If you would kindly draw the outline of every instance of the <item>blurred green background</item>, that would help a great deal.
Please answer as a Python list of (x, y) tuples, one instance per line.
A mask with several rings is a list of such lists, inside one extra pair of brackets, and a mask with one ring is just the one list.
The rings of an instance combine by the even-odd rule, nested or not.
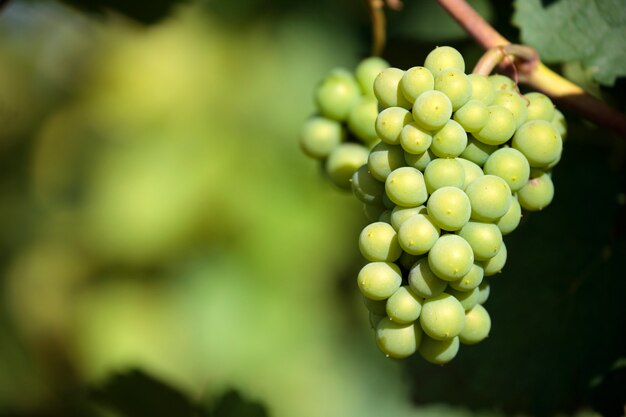
[[(213, 1), (161, 2), (112, 2), (103, 11), (96, 2), (77, 2), (83, 9), (54, 1), (12, 1), (0, 10), (0, 416), (181, 416), (374, 417), (387, 416), (622, 415), (626, 382), (619, 358), (626, 356), (625, 245), (626, 227), (624, 141), (569, 115), (570, 132), (561, 164), (555, 170), (556, 199), (546, 211), (525, 217), (523, 226), (507, 238), (510, 258), (503, 274), (494, 279), (488, 307), (493, 321), (491, 337), (478, 346), (462, 348), (458, 359), (443, 368), (415, 358), (403, 362), (386, 359), (377, 348), (354, 280), (362, 262), (355, 240), (366, 221), (355, 198), (332, 187), (296, 146), (299, 126), (313, 110), (312, 90), (321, 77), (334, 66), (353, 68), (370, 50), (368, 11), (362, 2)], [(407, 2), (406, 12), (390, 14), (390, 43), (385, 57), (401, 68), (421, 64), (426, 53), (439, 43), (455, 45), (474, 63), (481, 51), (431, 2)], [(501, 30), (515, 40), (511, 5), (471, 2)]]

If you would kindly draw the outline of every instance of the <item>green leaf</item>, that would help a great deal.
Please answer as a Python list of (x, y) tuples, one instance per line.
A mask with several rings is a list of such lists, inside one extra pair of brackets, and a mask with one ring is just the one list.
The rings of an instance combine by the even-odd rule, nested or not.
[(512, 22), (520, 28), (522, 42), (537, 49), (543, 61), (547, 63), (557, 63), (571, 61), (580, 61), (585, 69), (589, 72), (594, 80), (604, 85), (612, 86), (617, 78), (626, 75), (626, 10), (621, 0), (559, 0), (552, 3), (548, 7), (543, 7), (541, 0), (516, 0), (515, 5), (516, 9)]

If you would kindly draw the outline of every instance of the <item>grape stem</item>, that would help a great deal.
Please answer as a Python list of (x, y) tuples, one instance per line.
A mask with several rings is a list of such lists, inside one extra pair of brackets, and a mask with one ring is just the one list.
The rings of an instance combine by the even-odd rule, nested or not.
[(532, 48), (519, 45), (514, 45), (501, 35), (487, 22), (464, 0), (437, 0), (440, 5), (487, 51), (478, 63), (474, 71), (486, 75), (490, 73), (498, 64), (506, 64), (507, 57), (514, 57), (514, 62), (509, 62), (508, 66), (518, 72), (519, 81), (549, 96), (562, 105), (578, 113), (589, 120), (599, 125), (607, 127), (626, 139), (626, 116), (602, 101), (585, 92), (582, 88), (561, 76), (544, 65), (535, 51), (533, 56), (530, 52)]
[[(385, 0), (367, 0), (369, 8), (372, 27), (372, 47), (371, 56), (381, 56), (384, 50), (386, 42), (386, 19), (384, 11)], [(402, 7), (402, 0), (386, 0), (386, 3), (389, 8), (395, 10), (400, 10)]]

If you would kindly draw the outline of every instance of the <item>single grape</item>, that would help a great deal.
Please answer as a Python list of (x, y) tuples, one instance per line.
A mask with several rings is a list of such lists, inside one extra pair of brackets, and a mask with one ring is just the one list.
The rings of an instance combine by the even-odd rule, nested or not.
[(507, 108), (497, 105), (488, 106), (489, 116), (487, 122), (483, 128), (473, 134), (480, 141), (489, 145), (501, 145), (508, 141), (514, 134), (516, 127), (516, 121), (514, 115)]
[(557, 109), (555, 109), (555, 113), (553, 118), (551, 122), (552, 125), (560, 135), (563, 141), (566, 139), (567, 133), (567, 124), (564, 115)]
[(518, 198), (512, 198), (510, 207), (508, 211), (501, 218), (497, 220), (496, 224), (502, 233), (502, 235), (506, 235), (510, 233), (517, 228), (520, 222), (522, 216), (520, 202), (519, 204)]
[(472, 99), (467, 102), (455, 112), (453, 117), (463, 128), (466, 132), (476, 132), (481, 130), (487, 122), (489, 117), (489, 113), (487, 105), (481, 101)]
[(330, 154), (325, 164), (326, 172), (332, 182), (341, 188), (350, 190), (351, 186), (351, 179), (355, 171), (360, 168), (363, 164), (367, 163), (369, 152), (367, 148), (361, 145), (353, 143), (343, 143), (335, 148)]
[(458, 235), (452, 234), (448, 234), (440, 237), (435, 243), (428, 254), (428, 258), (429, 266), (433, 273), (445, 281), (455, 281), (460, 279), (469, 272), (474, 262), (474, 256), (471, 247), (468, 242)]
[(361, 93), (357, 81), (351, 73), (343, 69), (335, 69), (320, 83), (315, 92), (315, 99), (317, 107), (322, 115), (329, 118), (340, 121), (345, 121), (353, 105), (359, 100)]
[(422, 331), (420, 327), (412, 324), (400, 324), (393, 321), (389, 317), (381, 319), (376, 328), (376, 341), (379, 348), (386, 356), (399, 359), (405, 358), (415, 353), (421, 342), (422, 338)]
[(434, 81), (434, 89), (442, 92), (447, 95), (451, 102), (453, 111), (455, 111), (462, 107), (470, 98), (472, 93), (472, 85), (470, 80), (463, 70), (452, 68), (448, 68), (439, 72)]
[(423, 335), (418, 351), (422, 358), (431, 363), (438, 365), (443, 365), (451, 361), (457, 354), (460, 346), (458, 337), (455, 337), (449, 340), (440, 341), (431, 338), (426, 335)]
[(415, 123), (423, 129), (428, 130), (436, 130), (442, 128), (450, 118), (452, 114), (452, 104), (447, 96), (442, 92), (435, 90), (430, 90), (420, 94), (413, 105), (412, 112)]
[(441, 158), (449, 158), (458, 156), (465, 150), (468, 141), (467, 134), (462, 126), (454, 120), (448, 120), (442, 128), (433, 133), (430, 149), (435, 155)]
[(463, 329), (459, 335), (460, 342), (467, 345), (472, 345), (478, 343), (488, 337), (491, 327), (491, 322), (490, 317), (486, 309), (482, 305), (477, 304), (470, 310), (466, 312), (465, 319), (465, 324)]
[(409, 166), (413, 167), (423, 172), (425, 171), (426, 167), (430, 164), (432, 160), (436, 159), (436, 156), (429, 149), (425, 152), (417, 155), (405, 152), (404, 157), (405, 163)]
[(440, 46), (431, 51), (427, 56), (423, 65), (436, 77), (442, 70), (450, 68), (457, 69), (461, 71), (465, 71), (465, 63), (461, 54), (454, 48), (447, 46)]
[(524, 95), (525, 98), (528, 102), (527, 109), (528, 107), (528, 115), (527, 120), (544, 120), (550, 122), (552, 121), (555, 115), (555, 107), (550, 98), (543, 94), (538, 92), (531, 92)]
[(359, 248), (363, 256), (369, 261), (379, 261), (392, 262), (396, 260), (400, 257), (402, 250), (399, 245), (397, 233), (390, 224), (382, 222), (376, 222), (368, 225), (361, 232), (359, 238)]
[(405, 207), (416, 207), (422, 204), (427, 200), (428, 196), (423, 176), (421, 172), (415, 168), (409, 167), (402, 167), (396, 169), (390, 173), (385, 182), (385, 190), (388, 197), (397, 205)]
[(475, 138), (474, 136), (470, 135), (468, 139), (468, 143), (465, 149), (461, 154), (460, 157), (468, 160), (474, 163), (480, 167), (482, 167), (488, 158), (490, 154), (499, 148), (495, 145), (489, 145), (482, 142)]
[(493, 257), (483, 262), (484, 276), (490, 276), (500, 273), (505, 264), (507, 259), (507, 251), (506, 246), (503, 242), (501, 247), (497, 254)]
[(479, 286), (479, 298), (478, 302), (482, 305), (483, 304), (488, 300), (490, 293), (490, 286), (488, 280), (484, 279)]
[(401, 272), (398, 266), (392, 263), (386, 262), (370, 262), (363, 267), (359, 272), (357, 281), (360, 291), (364, 296), (373, 300), (381, 300), (389, 298), (400, 286), (402, 282), (402, 277)]
[(404, 270), (409, 271), (410, 271), (413, 266), (417, 261), (423, 257), (423, 255), (412, 255), (407, 253), (403, 251), (402, 255), (400, 257), (397, 262)]
[(332, 150), (336, 148), (339, 144), (345, 140), (345, 131), (339, 122), (320, 116), (311, 118), (305, 122), (300, 133), (300, 146), (303, 152), (308, 156), (312, 158), (321, 159), (328, 157)]
[(528, 181), (530, 173), (530, 166), (525, 156), (520, 152), (513, 148), (501, 148), (492, 153), (484, 164), (484, 173), (498, 176), (505, 180), (509, 186), (512, 192), (516, 192), (525, 185)]
[(411, 109), (411, 104), (403, 95), (399, 88), (399, 84), (404, 74), (403, 70), (391, 67), (385, 69), (379, 73), (374, 82), (373, 87), (374, 93), (379, 103), (382, 108), (395, 107), (402, 107), (407, 109)]
[(559, 157), (562, 150), (562, 139), (557, 131), (551, 123), (543, 120), (531, 120), (522, 125), (513, 136), (512, 147), (520, 151), (528, 160), (531, 167), (536, 168), (546, 167), (552, 162)]
[(411, 112), (401, 107), (388, 107), (380, 112), (375, 120), (375, 130), (378, 136), (382, 141), (392, 145), (396, 145), (400, 144), (400, 134), (404, 127), (404, 126), (413, 121)]
[(381, 215), (385, 210), (383, 206), (364, 203), (363, 204), (363, 211), (366, 219), (370, 222), (374, 222), (378, 220)]
[(461, 189), (462, 189), (465, 181), (465, 170), (462, 165), (458, 160), (449, 158), (434, 159), (430, 164), (428, 164), (424, 172), (424, 178), (428, 193), (431, 194), (438, 189), (447, 186), (455, 187)]
[(423, 298), (430, 298), (443, 293), (447, 286), (447, 281), (442, 280), (433, 273), (428, 264), (428, 259), (425, 257), (419, 259), (412, 267), (409, 272), (408, 279), (409, 285), (415, 294)]
[(495, 96), (495, 92), (490, 79), (486, 76), (479, 74), (468, 74), (472, 87), (472, 91), (471, 100), (477, 100), (483, 102), (486, 106), (491, 105)]
[(463, 329), (465, 317), (465, 311), (461, 303), (454, 297), (446, 293), (441, 294), (424, 300), (419, 318), (421, 326), (425, 333), (430, 337), (437, 340), (448, 340), (453, 338), (459, 334)]
[(501, 106), (509, 110), (513, 114), (515, 121), (515, 127), (516, 129), (526, 121), (528, 117), (528, 111), (526, 101), (521, 97), (517, 91), (500, 91), (495, 94), (493, 104)]
[(459, 230), (458, 235), (464, 238), (470, 245), (473, 251), (475, 260), (485, 260), (494, 257), (499, 251), (503, 241), (502, 235), (500, 230), (494, 223), (482, 223), (473, 221), (469, 221), (463, 228)]
[(517, 87), (514, 80), (510, 78), (500, 74), (494, 74), (487, 77), (492, 85), (492, 89), (496, 91), (517, 91)]
[(378, 105), (375, 98), (367, 96), (363, 96), (351, 109), (348, 115), (347, 123), (349, 129), (355, 136), (366, 144), (370, 144), (376, 142), (378, 139), (375, 128), (375, 122), (378, 115)]
[[(484, 175), (483, 171), (480, 166), (466, 159), (459, 157), (460, 158), (455, 158), (462, 166), (464, 170), (464, 182), (462, 188), (464, 190), (466, 190), (467, 186), (475, 179), (480, 176)], [(428, 181), (427, 184), (428, 187)]]
[(398, 241), (402, 249), (407, 253), (415, 255), (419, 255), (427, 253), (432, 247), (438, 239), (440, 235), (440, 228), (434, 224), (429, 216), (425, 214), (415, 214), (402, 223), (398, 231)]
[(506, 182), (502, 178), (492, 175), (485, 175), (477, 178), (469, 184), (466, 190), (467, 195), (471, 204), (471, 217), (476, 220), (486, 222), (491, 222), (496, 221), (506, 213), (510, 206), (512, 197), (510, 188)]
[(380, 300), (372, 300), (366, 297), (362, 297), (367, 310), (378, 315), (386, 315), (386, 304), (387, 300), (386, 299)]
[(403, 127), (400, 133), (400, 144), (406, 152), (417, 155), (423, 154), (430, 146), (432, 142), (432, 137), (430, 133), (418, 127), (414, 122), (410, 122)]
[(461, 189), (454, 187), (447, 186), (438, 189), (432, 194), (428, 200), (427, 205), (428, 213), (431, 217), (433, 221), (443, 229), (449, 231), (455, 231), (460, 229), (466, 224), (470, 217), (472, 210), (468, 196)]
[(412, 291), (409, 286), (402, 286), (386, 301), (386, 313), (392, 321), (403, 324), (407, 324), (412, 323), (419, 318), (421, 311), (423, 300)]
[(370, 96), (374, 96), (373, 85), (376, 78), (383, 70), (389, 67), (389, 63), (380, 57), (368, 57), (360, 62), (355, 71), (356, 78), (363, 94)]
[(475, 263), (471, 268), (469, 272), (458, 281), (453, 281), (448, 283), (451, 288), (458, 291), (468, 291), (478, 287), (482, 283), (484, 276), (484, 270), (482, 266)]
[(554, 186), (549, 174), (540, 170), (532, 170), (528, 183), (518, 191), (518, 200), (522, 208), (529, 211), (539, 211), (541, 210), (551, 203), (554, 196)]
[(465, 311), (472, 309), (476, 305), (478, 304), (479, 296), (479, 289), (475, 288), (467, 291), (460, 291), (456, 290), (450, 286), (446, 291), (448, 293), (457, 299), (461, 304)]
[(384, 183), (381, 182), (375, 179), (368, 170), (367, 164), (364, 164), (357, 170), (354, 173), (351, 180), (351, 185), (353, 193), (360, 201), (372, 205), (382, 205), (382, 197), (384, 193)]
[(426, 214), (428, 209), (423, 205), (416, 207), (407, 207), (397, 206), (392, 210), (391, 215), (391, 223), (395, 230), (398, 231), (403, 223), (411, 217), (417, 214), (421, 213)]
[(400, 89), (404, 96), (410, 103), (414, 103), (417, 97), (422, 93), (429, 90), (432, 90), (434, 86), (434, 76), (426, 67), (417, 66), (408, 69), (404, 74), (400, 82)]
[(368, 168), (373, 177), (380, 181), (384, 182), (389, 174), (394, 170), (403, 166), (406, 164), (404, 151), (401, 146), (387, 144), (383, 142), (379, 142), (370, 152), (368, 162)]

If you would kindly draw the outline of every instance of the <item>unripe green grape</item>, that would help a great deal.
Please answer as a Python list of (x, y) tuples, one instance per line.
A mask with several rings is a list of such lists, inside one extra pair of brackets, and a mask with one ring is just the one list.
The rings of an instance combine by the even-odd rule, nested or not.
[(411, 109), (411, 104), (404, 96), (400, 90), (399, 84), (404, 74), (403, 70), (391, 67), (385, 69), (379, 73), (374, 82), (373, 87), (374, 93), (379, 103), (382, 108), (395, 107), (402, 107), (407, 109)]
[(343, 69), (335, 69), (320, 83), (315, 92), (315, 99), (317, 107), (322, 115), (335, 120), (342, 121), (346, 120), (350, 110), (355, 103), (359, 100), (361, 93), (357, 81), (351, 73)]
[(380, 216), (385, 210), (383, 206), (364, 203), (363, 204), (363, 212), (365, 216), (365, 217), (369, 222), (373, 222), (378, 221), (378, 220)]
[(400, 257), (402, 250), (399, 244), (397, 233), (390, 224), (382, 222), (376, 222), (368, 225), (361, 232), (359, 238), (359, 248), (362, 255), (369, 261), (379, 261), (392, 262), (396, 260)]
[(450, 118), (452, 114), (452, 105), (449, 98), (442, 92), (435, 90), (430, 90), (421, 94), (415, 101), (412, 110), (414, 120), (417, 125), (426, 130), (436, 130), (442, 128)]
[(566, 120), (563, 114), (557, 109), (555, 109), (554, 117), (553, 118), (551, 122), (551, 123), (560, 135), (563, 141), (566, 139), (567, 133), (567, 125)]
[(417, 155), (405, 152), (404, 157), (405, 163), (409, 166), (413, 167), (423, 172), (425, 171), (426, 167), (430, 164), (432, 160), (436, 159), (436, 157), (429, 149), (427, 151), (421, 154)]
[(482, 305), (477, 304), (470, 310), (466, 312), (465, 319), (465, 324), (463, 329), (459, 335), (459, 341), (464, 344), (471, 345), (478, 343), (488, 337), (491, 327), (491, 319), (486, 309)]
[(371, 150), (368, 159), (368, 168), (373, 177), (380, 181), (384, 182), (389, 174), (394, 170), (405, 165), (405, 153), (401, 146), (394, 145), (390, 145), (383, 142), (380, 142)]
[(462, 164), (458, 160), (450, 158), (440, 158), (432, 161), (426, 168), (424, 174), (424, 178), (428, 193), (431, 194), (438, 189), (447, 186), (456, 187), (462, 190), (465, 179), (465, 171)]
[(475, 288), (471, 290), (465, 291), (460, 291), (453, 289), (451, 286), (445, 291), (457, 299), (461, 304), (465, 311), (471, 310), (474, 306), (478, 304), (479, 296), (479, 289)]
[(483, 304), (488, 300), (490, 293), (490, 286), (488, 280), (483, 279), (483, 280), (479, 286), (479, 298), (478, 303), (482, 305)]
[(404, 126), (400, 134), (400, 144), (406, 152), (417, 155), (423, 154), (430, 146), (432, 142), (432, 137), (430, 133), (418, 127), (413, 121)]
[(464, 182), (462, 188), (464, 191), (470, 183), (475, 179), (480, 176), (484, 175), (483, 171), (480, 166), (479, 166), (473, 162), (463, 158), (459, 157), (460, 158), (455, 158), (462, 166), (464, 170)]
[(543, 94), (538, 92), (531, 92), (524, 95), (525, 98), (528, 102), (527, 108), (528, 112), (527, 120), (544, 120), (550, 122), (552, 121), (555, 115), (555, 107), (550, 98)]
[(510, 78), (500, 74), (494, 74), (487, 77), (492, 85), (492, 89), (496, 91), (494, 92), (501, 91), (517, 91), (517, 87), (514, 80)]
[(427, 205), (428, 212), (434, 222), (443, 229), (449, 231), (455, 231), (460, 229), (466, 224), (470, 217), (472, 209), (470, 205), (470, 201), (467, 195), (459, 188), (447, 186), (438, 189), (432, 194), (428, 200)]
[(443, 293), (437, 296), (425, 299), (422, 305), (422, 310), (419, 318), (421, 326), (425, 333), (430, 337), (437, 340), (448, 340), (453, 338), (459, 334), (463, 329), (465, 317), (465, 311), (461, 303), (454, 297), (446, 293)]
[(524, 186), (528, 181), (530, 173), (530, 166), (525, 156), (520, 152), (513, 148), (501, 148), (492, 153), (484, 164), (484, 173), (486, 174), (499, 176), (506, 181), (510, 188), (511, 192), (515, 192)]
[(415, 255), (419, 255), (427, 253), (432, 247), (438, 239), (440, 235), (440, 228), (434, 224), (429, 216), (425, 214), (416, 214), (404, 221), (398, 231), (398, 241), (402, 249), (407, 253)]
[(497, 254), (503, 242), (502, 235), (499, 228), (494, 223), (484, 223), (469, 221), (458, 233), (458, 235), (464, 238), (470, 245), (473, 251), (475, 260), (485, 260), (491, 258)]
[(501, 218), (497, 220), (496, 225), (501, 230), (502, 235), (506, 235), (510, 233), (517, 228), (520, 222), (522, 216), (520, 202), (519, 204), (518, 198), (512, 198), (510, 207), (508, 211)]
[(420, 327), (412, 324), (400, 324), (393, 321), (389, 318), (383, 318), (378, 324), (376, 328), (376, 341), (379, 348), (386, 356), (399, 359), (405, 358), (415, 353), (421, 343), (422, 337), (422, 331)]
[(448, 284), (448, 283), (435, 275), (430, 268), (427, 257), (419, 259), (412, 267), (409, 272), (408, 279), (409, 286), (415, 294), (423, 298), (430, 298), (438, 295), (444, 292)]
[(488, 106), (489, 116), (487, 122), (483, 128), (473, 134), (480, 141), (489, 145), (501, 145), (508, 141), (514, 134), (516, 127), (516, 121), (513, 113), (504, 107), (497, 105)]
[(407, 253), (403, 251), (401, 256), (400, 257), (397, 262), (401, 267), (402, 268), (407, 271), (410, 271), (413, 266), (418, 260), (422, 258), (422, 255), (412, 255)]
[(384, 210), (380, 215), (378, 219), (379, 222), (388, 223), (386, 224), (391, 224), (391, 209), (386, 209), (388, 210)]
[(379, 315), (386, 316), (386, 305), (387, 299), (379, 300), (372, 300), (368, 298), (363, 296), (363, 300), (364, 304), (368, 311)]
[(507, 258), (507, 251), (505, 243), (503, 242), (501, 247), (497, 254), (493, 257), (483, 262), (484, 274), (485, 277), (492, 276), (500, 272), (503, 268), (506, 262)]
[(472, 86), (470, 80), (463, 70), (452, 68), (441, 70), (435, 78), (434, 89), (442, 92), (447, 95), (451, 102), (453, 111), (457, 110), (465, 104), (470, 99), (472, 91)]
[(423, 300), (412, 291), (409, 286), (402, 286), (386, 301), (386, 313), (392, 321), (403, 324), (407, 324), (412, 323), (419, 318), (421, 311)]
[(339, 122), (320, 116), (311, 118), (305, 122), (300, 133), (300, 146), (303, 152), (308, 156), (312, 158), (321, 159), (328, 157), (331, 151), (336, 148), (339, 144), (345, 140), (345, 131)]
[(400, 82), (400, 89), (406, 99), (411, 103), (415, 102), (416, 98), (422, 93), (429, 90), (432, 90), (434, 86), (434, 76), (426, 67), (417, 66), (408, 69), (404, 74)]
[(359, 200), (367, 204), (374, 205), (382, 205), (382, 199), (384, 192), (384, 183), (381, 182), (375, 179), (368, 170), (367, 164), (363, 164), (359, 169), (355, 171), (351, 179), (351, 185), (353, 193)]
[(361, 61), (356, 68), (355, 72), (356, 78), (363, 94), (370, 96), (374, 96), (373, 85), (376, 78), (383, 70), (389, 67), (389, 63), (380, 57), (368, 57)]
[(404, 222), (414, 215), (422, 213), (425, 214), (427, 213), (427, 208), (423, 205), (416, 207), (407, 207), (397, 206), (392, 210), (391, 217), (391, 223), (395, 230), (398, 231)]
[(396, 145), (400, 144), (400, 134), (402, 130), (408, 123), (412, 122), (412, 117), (411, 112), (401, 107), (388, 107), (380, 112), (376, 118), (375, 123), (375, 130), (378, 136), (382, 141), (392, 145)]
[(358, 139), (368, 144), (372, 143), (378, 140), (375, 128), (375, 122), (378, 115), (378, 105), (375, 98), (367, 96), (363, 96), (351, 109), (348, 115), (347, 123), (350, 130)]
[(524, 123), (526, 122), (528, 115), (527, 103), (519, 94), (517, 91), (500, 91), (496, 93), (493, 103), (494, 105), (498, 105), (506, 108), (513, 114), (515, 121), (515, 127), (516, 129)]
[(402, 281), (402, 275), (398, 266), (392, 263), (386, 262), (371, 262), (362, 267), (359, 273), (357, 281), (361, 293), (366, 297), (373, 300), (381, 300), (389, 298), (401, 285)]
[(397, 205), (405, 207), (416, 207), (422, 204), (427, 200), (428, 196), (423, 176), (421, 172), (415, 168), (409, 167), (401, 167), (391, 172), (385, 182), (385, 190), (388, 197)]
[(433, 134), (430, 149), (435, 155), (441, 158), (452, 158), (460, 155), (466, 147), (468, 141), (467, 134), (461, 125), (457, 122), (453, 120), (448, 120), (444, 126)]
[(463, 128), (466, 132), (476, 132), (482, 129), (488, 121), (489, 113), (487, 105), (481, 101), (472, 99), (467, 102), (455, 112), (453, 117)]
[(482, 142), (475, 138), (474, 136), (470, 135), (468, 139), (468, 144), (463, 152), (461, 153), (460, 157), (468, 160), (474, 163), (480, 167), (482, 167), (488, 158), (498, 147), (495, 145), (489, 145)]
[(562, 140), (557, 131), (551, 123), (543, 120), (533, 120), (525, 123), (519, 128), (513, 137), (512, 143), (512, 147), (520, 151), (528, 160), (531, 167), (536, 168), (540, 168), (545, 167), (558, 158), (562, 150)]
[(528, 183), (518, 191), (518, 200), (522, 208), (529, 211), (539, 211), (541, 210), (551, 203), (554, 196), (554, 186), (549, 174), (540, 170), (532, 170)]
[(454, 48), (447, 46), (440, 46), (431, 51), (427, 56), (423, 65), (436, 77), (442, 70), (452, 68), (465, 72), (465, 63), (461, 54)]
[(443, 365), (451, 361), (457, 354), (460, 346), (458, 337), (455, 337), (449, 340), (441, 341), (433, 339), (425, 335), (423, 335), (418, 351), (422, 358), (431, 363), (438, 365)]
[(334, 184), (343, 189), (351, 189), (351, 179), (355, 171), (360, 168), (363, 164), (367, 163), (369, 152), (364, 146), (352, 143), (343, 143), (335, 148), (330, 154), (326, 161), (326, 172)]
[(512, 198), (510, 187), (502, 178), (492, 175), (485, 175), (475, 179), (472, 183), (469, 184), (466, 190), (467, 195), (471, 204), (471, 217), (476, 220), (486, 222), (492, 222), (496, 221), (506, 213), (510, 206)]
[(468, 74), (472, 87), (471, 100), (477, 100), (482, 102), (487, 106), (492, 104), (495, 94), (494, 89), (490, 80), (487, 76), (479, 74)]
[(443, 280), (448, 281), (455, 281), (460, 279), (470, 271), (474, 261), (474, 256), (469, 243), (459, 236), (454, 234), (448, 234), (440, 237), (435, 243), (428, 254), (428, 258), (429, 266), (433, 273)]
[(479, 287), (483, 280), (484, 276), (484, 270), (482, 266), (475, 263), (467, 274), (457, 281), (453, 281), (448, 283), (451, 288), (458, 291), (468, 291)]

